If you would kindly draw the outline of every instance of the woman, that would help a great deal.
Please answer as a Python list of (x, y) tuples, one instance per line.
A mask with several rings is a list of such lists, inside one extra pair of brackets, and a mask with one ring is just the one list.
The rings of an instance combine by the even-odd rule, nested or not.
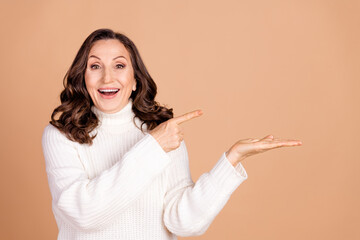
[(175, 118), (171, 109), (161, 106), (154, 100), (157, 92), (156, 86), (146, 68), (134, 43), (124, 35), (108, 29), (99, 29), (90, 34), (82, 45), (64, 79), (64, 89), (61, 94), (61, 105), (54, 110), (50, 123), (44, 130), (42, 144), (46, 164), (46, 168), (52, 199), (52, 208), (59, 230), (58, 239), (177, 239), (177, 236), (193, 236), (203, 234), (226, 203), (235, 189), (247, 178), (247, 174), (240, 161), (254, 154), (280, 147), (301, 145), (301, 141), (291, 140), (279, 140), (270, 135), (262, 139), (247, 139), (238, 141), (227, 151), (223, 153), (218, 161), (210, 171), (201, 175), (195, 184), (191, 179), (187, 152), (180, 124), (203, 114), (199, 109)]

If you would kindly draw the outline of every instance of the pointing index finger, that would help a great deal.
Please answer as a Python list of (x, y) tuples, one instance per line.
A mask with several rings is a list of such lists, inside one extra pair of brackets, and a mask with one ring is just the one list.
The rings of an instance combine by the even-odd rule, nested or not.
[(200, 116), (204, 113), (200, 110), (196, 110), (191, 112), (190, 112), (177, 117), (174, 117), (173, 120), (174, 120), (176, 124), (180, 124), (184, 122)]

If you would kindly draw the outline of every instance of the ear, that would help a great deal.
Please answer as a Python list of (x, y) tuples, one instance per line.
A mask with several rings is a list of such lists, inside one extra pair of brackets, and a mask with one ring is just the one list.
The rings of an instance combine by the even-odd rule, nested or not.
[(136, 79), (132, 89), (134, 92), (136, 89)]

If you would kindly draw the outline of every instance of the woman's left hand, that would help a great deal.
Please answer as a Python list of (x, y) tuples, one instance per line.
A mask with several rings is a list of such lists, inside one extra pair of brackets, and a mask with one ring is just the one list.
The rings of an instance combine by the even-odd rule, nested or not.
[(233, 145), (226, 153), (226, 156), (229, 160), (234, 166), (241, 161), (247, 157), (260, 153), (273, 149), (283, 147), (299, 146), (302, 145), (302, 142), (298, 140), (287, 140), (274, 138), (271, 134), (261, 139), (253, 139), (251, 138), (240, 140)]

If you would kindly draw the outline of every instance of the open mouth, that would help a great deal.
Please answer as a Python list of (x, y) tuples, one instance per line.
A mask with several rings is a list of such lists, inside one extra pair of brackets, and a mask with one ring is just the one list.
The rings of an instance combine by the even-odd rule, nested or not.
[(103, 95), (106, 96), (112, 96), (116, 94), (119, 90), (120, 89), (114, 88), (110, 89), (98, 89), (98, 92)]

